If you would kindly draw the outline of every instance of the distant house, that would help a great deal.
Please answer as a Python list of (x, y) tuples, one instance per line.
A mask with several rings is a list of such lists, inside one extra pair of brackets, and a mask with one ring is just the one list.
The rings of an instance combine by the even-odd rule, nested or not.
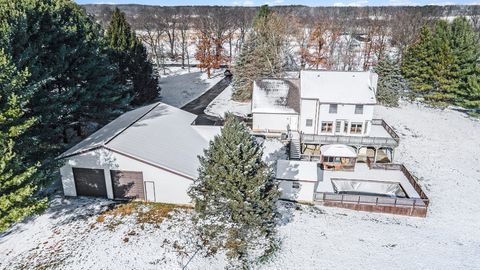
[(119, 117), (64, 153), (59, 157), (65, 160), (65, 164), (61, 169), (62, 182), (65, 196), (93, 196), (114, 199), (136, 199), (149, 201), (182, 204), (188, 204), (191, 200), (187, 193), (188, 188), (198, 175), (197, 169), (199, 165), (198, 155), (203, 154), (203, 150), (208, 147), (210, 140), (220, 132), (220, 127), (190, 125), (197, 116), (171, 106), (161, 103), (155, 103), (126, 113)]

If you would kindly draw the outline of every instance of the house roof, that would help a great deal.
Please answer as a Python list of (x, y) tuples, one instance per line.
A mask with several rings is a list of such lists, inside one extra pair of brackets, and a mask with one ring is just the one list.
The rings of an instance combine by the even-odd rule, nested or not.
[(370, 71), (364, 72), (327, 71), (311, 70), (302, 70), (300, 75), (301, 89), (301, 98), (310, 99), (318, 99), (320, 103), (356, 104), (376, 104), (376, 99), (375, 94), (378, 75)]
[(252, 98), (252, 113), (299, 113), (300, 109), (299, 91), (298, 86), (298, 81), (292, 80), (271, 78), (273, 79), (259, 79), (254, 82)]
[(316, 182), (321, 176), (321, 171), (316, 162), (303, 161), (285, 160), (278, 160), (276, 168), (276, 179), (286, 180), (307, 181), (312, 181)]
[(60, 157), (64, 158), (101, 147), (107, 148), (171, 170), (190, 177), (195, 178), (198, 174), (197, 169), (199, 165), (198, 155), (202, 155), (204, 149), (208, 147), (210, 140), (221, 131), (219, 126), (206, 126), (198, 127), (190, 125), (197, 116), (190, 113), (163, 103), (155, 103), (126, 113), (116, 119), (61, 155)]
[(327, 145), (321, 146), (320, 150), (322, 155), (322, 156), (341, 157), (357, 157), (357, 155), (355, 149), (349, 146), (341, 144), (330, 144), (332, 145)]

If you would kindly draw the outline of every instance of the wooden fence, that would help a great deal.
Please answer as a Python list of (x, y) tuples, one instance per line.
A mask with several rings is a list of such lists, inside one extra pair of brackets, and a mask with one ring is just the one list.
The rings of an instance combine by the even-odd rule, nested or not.
[(341, 194), (330, 192), (316, 192), (314, 195), (314, 200), (322, 203), (327, 206), (345, 208), (362, 211), (378, 212), (395, 214), (422, 217), (426, 217), (428, 207), (430, 203), (429, 199), (424, 192), (414, 176), (407, 170), (405, 166), (401, 164), (379, 163), (372, 163), (371, 160), (367, 159), (367, 163), (370, 169), (397, 170), (401, 170), (420, 197), (421, 198), (402, 198), (388, 197), (369, 195), (363, 195)]

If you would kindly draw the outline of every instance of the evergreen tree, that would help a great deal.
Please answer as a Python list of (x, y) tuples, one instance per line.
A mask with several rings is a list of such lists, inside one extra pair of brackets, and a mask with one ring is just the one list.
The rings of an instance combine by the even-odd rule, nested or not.
[(258, 77), (259, 70), (256, 68), (255, 61), (255, 54), (256, 34), (252, 31), (248, 36), (241, 48), (240, 53), (236, 61), (234, 69), (235, 69), (235, 75), (233, 78), (233, 86), (235, 90), (233, 94), (234, 99), (239, 100), (247, 100), (251, 99), (251, 90), (250, 90), (253, 86), (253, 82), (256, 77)]
[(476, 82), (480, 76), (479, 68), (480, 48), (478, 41), (478, 35), (468, 20), (463, 17), (458, 17), (451, 23), (441, 20), (436, 22), (432, 30), (426, 26), (422, 29), (418, 41), (407, 49), (402, 65), (402, 73), (407, 80), (412, 93), (423, 98), (432, 103), (444, 106), (449, 104), (453, 104), (468, 107), (474, 107), (480, 102), (478, 99), (478, 90)]
[(142, 104), (153, 100), (157, 97), (159, 92), (157, 75), (153, 70), (153, 66), (148, 60), (146, 49), (137, 37), (126, 19), (125, 14), (116, 8), (113, 13), (112, 18), (106, 32), (106, 38), (108, 45), (111, 50), (110, 56), (113, 62), (118, 65), (118, 72), (116, 78), (117, 82), (124, 85), (129, 85), (131, 94), (134, 98), (133, 102), (136, 104)]
[[(248, 268), (253, 264), (262, 259), (268, 258), (277, 247), (276, 234), (276, 222), (278, 217), (276, 205), (279, 195), (278, 187), (271, 175), (270, 169), (262, 159), (262, 149), (248, 131), (245, 125), (230, 114), (226, 118), (225, 124), (220, 135), (216, 136), (200, 160), (199, 176), (190, 189), (189, 194), (193, 199), (195, 205), (196, 215), (195, 222), (206, 247), (209, 251), (214, 253), (221, 249), (225, 249), (232, 267), (237, 268)], [(254, 254), (264, 254), (259, 258)]]
[(32, 175), (36, 172), (37, 166), (29, 166), (24, 163), (21, 157), (14, 150), (14, 144), (20, 135), (34, 123), (35, 119), (31, 118), (24, 121), (21, 120), (25, 110), (21, 106), (19, 98), (15, 93), (25, 86), (28, 74), (27, 72), (18, 72), (2, 49), (0, 52), (0, 232), (4, 231), (13, 223), (22, 219), (46, 206), (46, 200), (33, 196), (37, 188), (32, 179)]
[(433, 90), (434, 88), (432, 77), (433, 77), (433, 71), (432, 64), (435, 56), (431, 50), (432, 36), (432, 32), (428, 26), (424, 26), (421, 31), (418, 39), (414, 44), (407, 48), (403, 58), (401, 69), (404, 77), (408, 80), (408, 84), (411, 92), (416, 96), (422, 96), (427, 94)]
[(401, 73), (400, 68), (394, 60), (387, 56), (386, 56), (380, 60), (375, 68), (375, 70), (379, 77), (378, 81), (377, 90), (377, 98), (380, 103), (386, 106), (390, 106), (394, 107), (398, 106), (398, 102), (400, 95), (406, 88), (405, 81)]
[(478, 108), (480, 103), (478, 83), (480, 80), (480, 44), (478, 43), (479, 37), (475, 30), (468, 19), (464, 17), (457, 17), (451, 24), (451, 28), (452, 38), (450, 39), (451, 45), (453, 51), (454, 63), (453, 69), (458, 80), (457, 84), (458, 88), (456, 99), (457, 104), (463, 106), (471, 108)]
[(249, 34), (241, 51), (240, 56), (234, 66), (235, 76), (233, 81), (234, 99), (243, 101), (250, 100), (253, 88), (252, 82), (257, 79), (264, 77), (279, 77), (283, 74), (285, 61), (286, 27), (283, 20), (277, 15), (269, 10), (268, 6), (265, 5), (261, 7), (254, 20), (253, 29)]
[[(81, 7), (69, 0), (38, 0), (0, 1), (0, 47), (5, 49), (19, 70), (29, 69), (30, 75), (24, 89), (18, 89), (17, 95), (27, 98), (27, 104), (25, 118), (34, 117), (38, 119), (33, 126), (20, 136), (15, 147), (19, 152), (26, 153), (31, 165), (41, 161), (41, 173), (56, 172), (55, 158), (72, 143), (71, 133), (75, 132), (77, 136), (85, 136), (83, 128), (92, 122), (104, 124), (123, 112), (130, 101), (123, 86), (115, 83), (112, 79), (115, 72), (115, 66), (110, 63), (107, 53), (107, 47), (100, 34), (100, 28), (92, 21)], [(42, 174), (35, 177), (43, 181), (47, 176)]]

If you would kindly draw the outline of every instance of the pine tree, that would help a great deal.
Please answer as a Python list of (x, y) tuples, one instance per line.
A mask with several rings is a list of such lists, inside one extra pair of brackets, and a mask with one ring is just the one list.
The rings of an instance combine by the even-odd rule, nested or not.
[[(248, 268), (257, 261), (265, 258), (272, 254), (277, 246), (276, 235), (276, 223), (278, 216), (276, 205), (279, 195), (278, 187), (271, 175), (270, 169), (262, 159), (262, 149), (248, 131), (245, 125), (238, 120), (232, 115), (227, 115), (225, 124), (220, 135), (216, 136), (200, 160), (199, 176), (190, 189), (189, 193), (195, 205), (196, 215), (195, 222), (206, 247), (212, 253), (225, 248), (232, 267), (237, 268)], [(258, 258), (255, 254), (264, 254)]]
[(421, 31), (418, 39), (414, 44), (407, 48), (403, 58), (401, 69), (404, 77), (407, 79), (410, 90), (414, 96), (423, 96), (434, 90), (433, 79), (433, 69), (432, 64), (434, 56), (435, 57), (431, 49), (432, 38), (432, 32), (428, 26), (424, 26)]
[(123, 86), (113, 82), (116, 67), (109, 61), (105, 44), (101, 35), (99, 26), (95, 24), (81, 7), (69, 0), (45, 0), (41, 1), (17, 0), (17, 1), (0, 1), (0, 45), (10, 57), (19, 70), (28, 69), (30, 74), (24, 89), (18, 89), (17, 95), (27, 98), (27, 104), (25, 118), (35, 117), (39, 120), (21, 135), (15, 146), (17, 151), (28, 153), (26, 159), (33, 165), (40, 161), (42, 166), (36, 178), (40, 181), (48, 179), (48, 175), (57, 171), (56, 157), (74, 142), (71, 133), (75, 132), (76, 137), (88, 135), (84, 133), (84, 127), (92, 122), (105, 124), (126, 110), (130, 99)]
[(266, 5), (261, 7), (254, 20), (253, 29), (249, 34), (245, 43), (242, 47), (240, 56), (234, 66), (235, 77), (233, 81), (234, 99), (243, 101), (250, 100), (252, 95), (253, 85), (247, 83), (263, 77), (279, 77), (283, 75), (285, 59), (286, 26), (283, 20), (276, 14), (271, 12)]
[(127, 21), (124, 13), (117, 8), (112, 13), (112, 18), (107, 28), (105, 37), (109, 47), (111, 49), (110, 56), (111, 60), (118, 65), (118, 72), (115, 79), (118, 83), (129, 86), (130, 91), (130, 95), (134, 97), (133, 104), (142, 104), (153, 100), (159, 95), (158, 79), (157, 75), (153, 70), (152, 64), (148, 61), (148, 57), (145, 48), (141, 42), (136, 36), (130, 25)]
[(37, 171), (37, 166), (29, 166), (24, 163), (21, 157), (14, 150), (15, 140), (18, 140), (19, 136), (34, 123), (35, 119), (31, 118), (22, 121), (24, 110), (21, 106), (19, 98), (15, 93), (24, 87), (28, 74), (27, 72), (18, 72), (2, 49), (0, 52), (0, 232), (4, 231), (12, 224), (42, 209), (46, 206), (46, 199), (42, 199), (34, 196), (37, 188), (31, 176)]
[(375, 68), (375, 70), (379, 77), (378, 81), (377, 90), (377, 98), (380, 103), (386, 106), (394, 107), (398, 106), (398, 101), (401, 93), (406, 90), (405, 81), (401, 73), (400, 68), (394, 60), (387, 56), (386, 56), (380, 60)]
[(251, 90), (249, 90), (253, 88), (253, 82), (255, 78), (259, 76), (258, 73), (260, 72), (256, 69), (255, 60), (255, 54), (256, 34), (252, 31), (248, 36), (241, 48), (241, 50), (234, 67), (234, 71), (235, 75), (233, 78), (233, 86), (235, 90), (233, 93), (233, 98), (236, 100), (247, 100), (251, 99)]
[(464, 17), (457, 17), (451, 24), (451, 31), (452, 37), (450, 40), (454, 61), (453, 70), (454, 74), (458, 79), (458, 91), (455, 99), (457, 104), (463, 106), (470, 108), (479, 108), (480, 98), (478, 94), (478, 83), (480, 79), (480, 44), (478, 43), (479, 37), (475, 30), (468, 19)]
[(467, 19), (463, 17), (458, 17), (451, 23), (441, 20), (436, 22), (432, 30), (426, 26), (423, 28), (418, 41), (407, 49), (402, 65), (402, 73), (407, 80), (412, 93), (425, 98), (428, 102), (444, 106), (452, 104), (468, 107), (473, 107), (479, 103), (476, 85), (479, 75), (480, 44), (478, 42), (478, 34), (474, 31), (473, 27)]

